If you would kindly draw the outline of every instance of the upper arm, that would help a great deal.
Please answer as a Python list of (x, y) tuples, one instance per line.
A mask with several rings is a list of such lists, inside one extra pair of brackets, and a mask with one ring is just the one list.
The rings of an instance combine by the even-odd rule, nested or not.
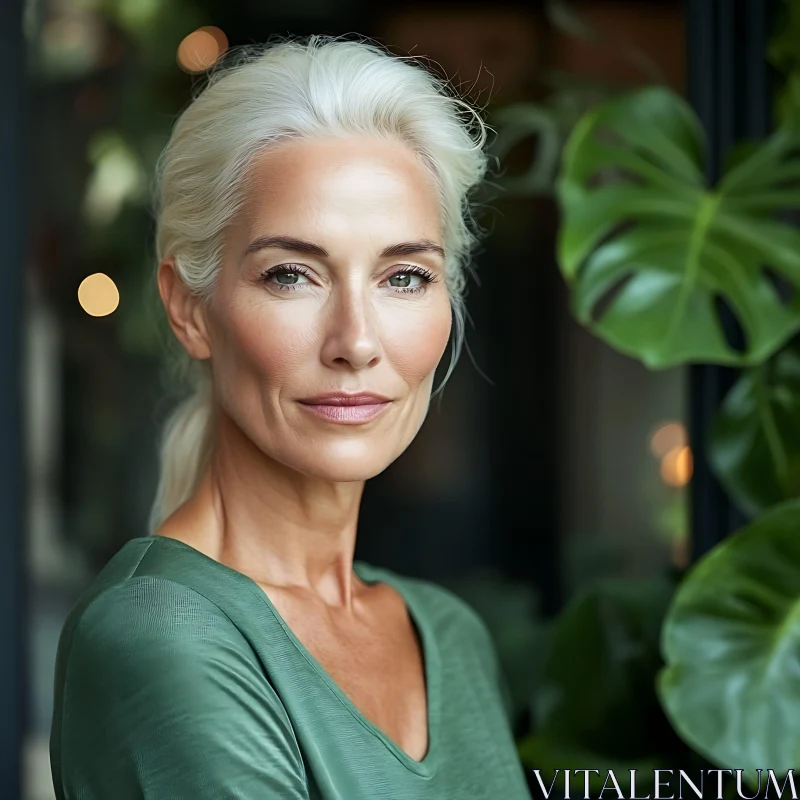
[(241, 633), (212, 603), (186, 587), (162, 579), (136, 578), (105, 591), (85, 611), (72, 636), (65, 673), (61, 719), (61, 778), (64, 800), (145, 798), (149, 800), (216, 798), (246, 800), (280, 798), (299, 800), (307, 798), (304, 767), (286, 712)]

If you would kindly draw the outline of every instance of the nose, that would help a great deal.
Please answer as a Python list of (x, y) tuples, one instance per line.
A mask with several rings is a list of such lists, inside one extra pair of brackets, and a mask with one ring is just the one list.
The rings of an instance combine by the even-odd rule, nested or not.
[(324, 363), (333, 368), (347, 366), (353, 369), (361, 369), (378, 363), (382, 350), (375, 310), (366, 291), (361, 287), (342, 288), (337, 297), (332, 298), (331, 311), (326, 330), (321, 356)]

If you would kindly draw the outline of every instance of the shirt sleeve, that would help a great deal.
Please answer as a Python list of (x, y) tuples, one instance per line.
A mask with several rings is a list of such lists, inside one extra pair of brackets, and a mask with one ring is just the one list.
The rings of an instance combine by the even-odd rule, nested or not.
[(189, 588), (162, 578), (139, 577), (105, 590), (85, 610), (70, 638), (59, 719), (61, 748), (52, 766), (59, 800), (125, 800), (132, 798), (151, 800), (271, 800), (309, 800), (304, 766), (288, 716), (248, 642), (234, 624), (212, 603)]

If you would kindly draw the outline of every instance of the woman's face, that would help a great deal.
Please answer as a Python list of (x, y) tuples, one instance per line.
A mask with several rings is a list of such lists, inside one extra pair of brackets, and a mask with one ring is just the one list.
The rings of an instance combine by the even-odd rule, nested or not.
[[(300, 473), (333, 481), (359, 481), (380, 473), (408, 447), (426, 417), (435, 369), (443, 356), (451, 329), (451, 308), (445, 284), (440, 205), (431, 178), (410, 149), (401, 143), (370, 139), (291, 141), (267, 150), (254, 165), (244, 208), (228, 234), (220, 278), (207, 314), (214, 383), (225, 412), (266, 455)], [(329, 393), (380, 395), (388, 401), (377, 406), (337, 408), (307, 401)]]

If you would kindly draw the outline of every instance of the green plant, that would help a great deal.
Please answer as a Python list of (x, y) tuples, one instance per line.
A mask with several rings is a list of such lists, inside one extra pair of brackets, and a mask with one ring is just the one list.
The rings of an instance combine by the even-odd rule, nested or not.
[[(601, 105), (582, 119), (567, 144), (558, 191), (564, 215), (558, 252), (561, 269), (572, 291), (573, 310), (577, 318), (611, 346), (655, 369), (692, 362), (743, 365), (761, 364), (800, 328), (800, 303), (781, 301), (766, 270), (768, 264), (795, 289), (800, 285), (800, 231), (771, 218), (777, 209), (800, 202), (800, 189), (784, 187), (788, 176), (800, 174), (800, 160), (794, 152), (800, 143), (800, 132), (789, 124), (728, 171), (716, 187), (706, 189), (702, 161), (702, 130), (688, 104), (664, 87), (650, 87)], [(730, 306), (743, 328), (746, 345), (740, 351), (726, 341), (715, 302), (718, 297)]]
[[(714, 427), (711, 461), (736, 503), (750, 512), (762, 512), (775, 502), (795, 495), (797, 483), (792, 409), (799, 399), (794, 350), (788, 347), (800, 327), (800, 232), (779, 218), (782, 211), (800, 207), (799, 127), (791, 115), (765, 143), (740, 149), (716, 187), (704, 186), (701, 127), (686, 102), (662, 87), (650, 87), (603, 104), (581, 119), (566, 147), (558, 194), (563, 212), (558, 261), (572, 292), (573, 311), (579, 320), (610, 345), (655, 369), (694, 362), (747, 367), (724, 403)], [(787, 770), (796, 766), (800, 737), (785, 725), (785, 713), (796, 714), (797, 643), (800, 639), (800, 560), (793, 551), (791, 535), (800, 525), (800, 507), (789, 504), (732, 537), (688, 572), (667, 614), (663, 632), (664, 667), (658, 677), (659, 697), (672, 725), (696, 751), (714, 763), (730, 768)], [(726, 340), (717, 301), (729, 306), (745, 334), (740, 350)]]
[(741, 509), (753, 518), (777, 503), (800, 495), (800, 358), (796, 338), (793, 343), (759, 366), (746, 371), (726, 397), (715, 419), (711, 436), (713, 447), (709, 455), (718, 478)]
[(663, 648), (667, 666), (659, 673), (658, 686), (664, 707), (680, 735), (716, 763), (729, 768), (773, 768), (778, 772), (796, 768), (800, 760), (800, 681), (798, 671), (800, 648), (800, 501), (794, 500), (770, 509), (750, 525), (721, 544), (699, 562), (683, 582), (671, 606), (663, 631)]
[[(800, 30), (800, 2), (785, 3), (787, 24), (773, 40), (768, 56), (787, 76), (776, 98), (777, 130), (764, 142), (739, 141), (726, 156), (724, 174), (715, 186), (706, 186), (703, 128), (687, 102), (658, 84), (604, 101), (579, 117), (564, 147), (555, 191), (562, 213), (558, 247), (558, 265), (570, 290), (573, 316), (608, 345), (654, 369), (701, 363), (741, 368), (741, 377), (724, 400), (712, 427), (709, 462), (734, 503), (754, 519), (671, 583), (658, 580), (628, 585), (607, 582), (574, 599), (559, 616), (529, 693), (533, 725), (519, 747), (525, 764), (542, 769), (585, 768), (687, 768), (696, 764), (743, 770), (754, 786), (757, 768), (784, 772), (800, 766), (800, 386), (800, 234), (790, 215), (800, 208), (800, 60), (793, 45)], [(502, 144), (521, 137), (526, 118), (522, 108), (516, 108)], [(535, 163), (527, 175), (529, 195), (544, 192), (542, 163)], [(723, 307), (739, 325), (743, 342), (730, 341), (722, 322)], [(542, 123), (541, 108), (527, 117), (530, 129)], [(513, 192), (526, 192), (524, 179), (508, 184)]]

